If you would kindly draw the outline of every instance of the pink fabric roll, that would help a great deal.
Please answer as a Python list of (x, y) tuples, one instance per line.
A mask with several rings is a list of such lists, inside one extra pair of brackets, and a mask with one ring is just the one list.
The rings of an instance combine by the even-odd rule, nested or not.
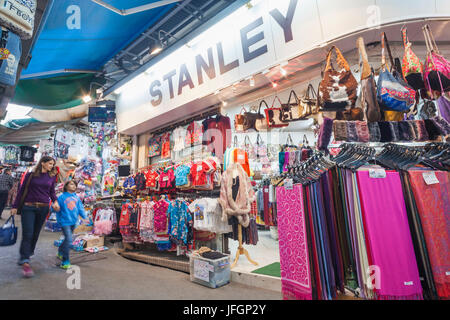
[(294, 185), (292, 191), (282, 187), (276, 188), (279, 241), (281, 273), (283, 299), (288, 300), (312, 300), (312, 289), (309, 263), (308, 248), (303, 200), (302, 185)]
[[(386, 171), (386, 178), (371, 178), (368, 171), (360, 170), (357, 173), (364, 226), (366, 243), (368, 247), (369, 260), (372, 265), (379, 267), (379, 286), (374, 290), (378, 299), (385, 300), (419, 300), (423, 299), (419, 274), (408, 222), (400, 178), (398, 172)], [(373, 272), (366, 275), (373, 275)]]

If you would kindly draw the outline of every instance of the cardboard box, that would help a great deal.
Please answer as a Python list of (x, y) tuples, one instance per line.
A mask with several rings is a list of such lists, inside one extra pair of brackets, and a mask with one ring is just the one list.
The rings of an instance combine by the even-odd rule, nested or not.
[(98, 236), (94, 238), (86, 241), (86, 243), (85, 248), (96, 247), (104, 246), (104, 237), (102, 236)]
[(76, 234), (85, 233), (91, 233), (89, 232), (93, 231), (93, 227), (92, 226), (80, 225), (74, 230), (75, 231), (72, 233)]

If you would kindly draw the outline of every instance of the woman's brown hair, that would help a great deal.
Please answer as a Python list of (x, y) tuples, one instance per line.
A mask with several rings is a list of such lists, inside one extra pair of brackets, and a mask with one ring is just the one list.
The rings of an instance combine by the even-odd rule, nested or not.
[(53, 169), (49, 172), (48, 172), (51, 177), (57, 176), (58, 172), (56, 168), (56, 160), (53, 158), (49, 156), (43, 156), (39, 161), (34, 170), (33, 171), (33, 175), (34, 177), (39, 176), (42, 172), (42, 163), (46, 163), (50, 161), (53, 161), (55, 165), (54, 165)]

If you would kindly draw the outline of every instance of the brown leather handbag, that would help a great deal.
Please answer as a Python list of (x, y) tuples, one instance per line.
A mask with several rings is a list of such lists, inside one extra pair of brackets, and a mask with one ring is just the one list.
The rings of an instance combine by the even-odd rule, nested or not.
[(245, 108), (243, 107), (242, 106), (240, 113), (236, 115), (235, 116), (234, 125), (236, 133), (237, 132), (243, 132), (247, 129), (245, 129), (246, 118), (242, 111), (247, 112)]
[[(285, 127), (289, 125), (290, 124), (282, 122), (282, 116), (281, 118), (282, 111), (281, 106), (282, 104), (278, 96), (275, 96), (271, 108), (267, 108), (263, 111), (265, 111), (267, 123), (269, 128), (276, 128)], [(279, 108), (274, 107), (276, 99), (277, 100), (278, 100), (280, 104)]]
[(357, 46), (359, 50), (360, 56), (361, 87), (361, 104), (365, 115), (368, 122), (377, 122), (381, 120), (382, 116), (380, 108), (378, 104), (376, 93), (376, 86), (372, 69), (369, 64), (367, 54), (364, 43), (364, 39), (360, 36), (357, 40)]
[[(348, 63), (345, 59), (340, 51), (336, 46), (332, 46), (328, 53), (326, 60), (326, 65), (321, 83), (319, 87), (319, 102), (321, 107), (321, 111), (343, 111), (354, 107), (357, 99), (357, 90), (358, 84), (351, 71)], [(341, 70), (335, 70), (331, 62), (331, 57), (334, 49), (337, 56), (337, 63)]]
[(261, 107), (263, 103), (267, 106), (265, 107), (268, 108), (268, 106), (265, 100), (262, 100), (260, 103), (258, 110), (258, 115), (260, 116), (256, 119), (255, 124), (255, 129), (259, 132), (265, 132), (269, 130), (270, 130), (266, 118), (261, 113)]

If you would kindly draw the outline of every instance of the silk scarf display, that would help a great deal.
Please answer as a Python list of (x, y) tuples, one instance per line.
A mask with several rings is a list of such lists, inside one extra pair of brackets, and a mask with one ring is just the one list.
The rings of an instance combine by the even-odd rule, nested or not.
[[(450, 267), (450, 254), (449, 250), (450, 238), (450, 190), (449, 186), (450, 180), (448, 172), (439, 171), (419, 170), (412, 169), (408, 171), (412, 187), (419, 213), (422, 227), (426, 242), (426, 245), (438, 296), (444, 299), (450, 299), (450, 281), (449, 277)], [(425, 181), (424, 174), (434, 174), (439, 182), (428, 185)]]
[(278, 215), (278, 221), (279, 243), (281, 271), (283, 299), (312, 300), (312, 291), (309, 261), (308, 248), (303, 201), (302, 185), (294, 185), (291, 190), (284, 187), (277, 187), (276, 192)]
[(422, 289), (412, 241), (407, 216), (401, 183), (398, 172), (386, 171), (386, 178), (373, 178), (369, 176), (369, 171), (360, 168), (357, 172), (359, 192), (366, 239), (368, 249), (369, 259), (374, 269), (375, 286), (374, 290), (377, 298), (383, 300), (422, 299)]

